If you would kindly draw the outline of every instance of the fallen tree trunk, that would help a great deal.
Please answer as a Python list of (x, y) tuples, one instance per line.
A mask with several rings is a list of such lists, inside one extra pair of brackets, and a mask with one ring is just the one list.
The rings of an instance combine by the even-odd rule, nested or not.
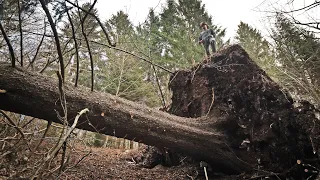
[[(247, 53), (239, 46), (235, 45), (222, 50), (214, 55), (210, 63), (201, 63), (190, 70), (177, 71), (171, 78), (170, 87), (173, 93), (172, 102), (169, 112), (178, 116), (155, 110), (108, 94), (96, 92), (90, 92), (88, 88), (80, 87), (76, 88), (69, 84), (65, 84), (65, 91), (68, 107), (68, 115), (71, 123), (78, 112), (87, 107), (91, 112), (85, 117), (80, 118), (79, 128), (134, 140), (159, 147), (165, 147), (191, 156), (210, 163), (215, 171), (223, 171), (229, 173), (237, 173), (259, 169), (281, 172), (296, 166), (297, 160), (318, 159), (320, 130), (319, 122), (315, 116), (316, 109), (309, 102), (304, 102), (298, 107), (294, 107), (292, 98), (286, 93), (282, 91), (280, 86), (275, 83), (249, 58)], [(0, 94), (0, 109), (6, 110), (60, 123), (55, 110), (62, 112), (58, 102), (59, 96), (57, 80), (24, 70), (11, 68), (9, 64), (0, 64), (0, 88), (7, 92)], [(293, 177), (301, 177), (299, 174)]]
[[(225, 135), (221, 131), (217, 131), (214, 127), (216, 122), (208, 122), (204, 125), (201, 119), (191, 119), (179, 117), (122, 99), (109, 94), (97, 92), (90, 92), (88, 88), (80, 87), (76, 88), (70, 84), (66, 84), (64, 89), (66, 97), (68, 110), (68, 116), (71, 124), (78, 112), (87, 107), (90, 111), (87, 115), (80, 118), (78, 128), (129, 139), (160, 147), (167, 147), (187, 154), (198, 159), (203, 159), (214, 164), (217, 164), (233, 173), (237, 173), (250, 170), (251, 168), (236, 157), (232, 150), (228, 146)], [(4, 90), (7, 92), (0, 94), (0, 109), (23, 114), (54, 122), (61, 123), (57, 116), (56, 111), (61, 112), (59, 99), (58, 80), (38, 74), (15, 68), (11, 68), (9, 64), (0, 64), (0, 89)], [(212, 129), (206, 126), (211, 123)]]

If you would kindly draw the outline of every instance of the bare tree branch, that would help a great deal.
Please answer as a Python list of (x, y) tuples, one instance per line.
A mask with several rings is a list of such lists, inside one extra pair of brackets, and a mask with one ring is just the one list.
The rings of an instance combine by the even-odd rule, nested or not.
[(20, 39), (20, 60), (21, 58), (20, 62), (22, 67), (23, 67), (23, 39), (22, 24), (21, 11), (20, 4), (20, 0), (17, 1), (18, 7), (18, 12), (19, 16), (18, 14), (19, 21), (19, 25)]
[(0, 29), (3, 36), (5, 40), (9, 50), (11, 57), (11, 61), (12, 67), (15, 67), (15, 57), (13, 48), (7, 35), (2, 25), (1, 20), (0, 21)]
[(69, 3), (75, 7), (76, 7), (80, 9), (93, 17), (94, 17), (102, 29), (106, 37), (109, 44), (108, 46), (115, 47), (116, 47), (116, 46), (115, 42), (114, 44), (112, 43), (106, 30), (99, 18), (95, 15), (89, 11), (87, 11), (87, 10), (72, 2), (68, 0), (65, 1)]
[(4, 115), (11, 125), (21, 134), (22, 138), (25, 138), (25, 136), (21, 129), (20, 129), (15, 123), (4, 111), (0, 110), (0, 113)]
[[(174, 74), (173, 72), (167, 69), (166, 68), (154, 63), (150, 60), (144, 57), (142, 57), (131, 52), (127, 51), (127, 50), (116, 47), (112, 47), (107, 44), (102, 43), (91, 40), (88, 41), (91, 43), (93, 43), (107, 47), (111, 49), (113, 49), (118, 51), (123, 52), (139, 59), (144, 61), (161, 69), (172, 74)], [(36, 35), (40, 35), (42, 36), (43, 34), (28, 31), (28, 33), (34, 34)], [(55, 37), (52, 35), (47, 34), (44, 36), (49, 37)], [(61, 38), (69, 38), (71, 37), (65, 36), (58, 36)], [(82, 40), (84, 39), (78, 38), (76, 37), (77, 40)]]
[(307, 26), (307, 27), (315, 29), (320, 30), (320, 26), (319, 28), (320, 22), (315, 22), (303, 23), (299, 21), (294, 19), (294, 23), (298, 25)]
[[(42, 68), (43, 69), (39, 71), (39, 73), (43, 73), (49, 66), (51, 64), (59, 59), (59, 57), (52, 60), (48, 59), (47, 58), (47, 62), (46, 65)], [(73, 48), (65, 52), (63, 52), (63, 56), (64, 55), (74, 50), (73, 49)]]
[(50, 13), (47, 7), (46, 6), (45, 1), (43, 0), (39, 0), (41, 4), (43, 9), (45, 12), (48, 19), (48, 20), (53, 32), (56, 44), (58, 54), (59, 58), (60, 65), (60, 69), (63, 81), (64, 81), (65, 74), (64, 71), (64, 65), (63, 56), (61, 50), (58, 34), (54, 23)]
[(85, 39), (86, 44), (88, 51), (90, 60), (91, 68), (91, 91), (93, 91), (94, 85), (94, 67), (92, 53), (90, 47), (90, 46), (87, 35), (85, 32), (84, 27), (84, 23), (88, 14), (89, 13), (91, 12), (93, 8), (97, 1), (98, 0), (95, 0), (84, 17), (85, 18), (81, 18), (81, 14), (80, 12), (79, 5), (77, 5), (78, 7), (78, 14), (81, 21), (81, 27), (82, 33)]
[[(69, 13), (69, 9), (67, 9), (67, 15), (71, 26), (72, 32), (72, 37), (74, 41), (76, 53), (76, 64), (77, 62), (76, 69), (77, 67), (76, 72), (75, 87), (77, 87), (79, 75), (79, 53), (77, 40), (75, 36), (76, 35), (75, 32), (74, 25), (72, 21), (71, 17)], [(66, 8), (66, 3), (65, 6)]]
[(34, 63), (36, 59), (40, 49), (44, 40), (46, 33), (46, 23), (44, 23), (44, 31), (41, 39), (38, 46), (37, 47), (36, 52), (33, 58), (29, 64), (27, 68), (29, 68), (31, 65), (33, 68), (33, 63)]
[(308, 9), (313, 8), (319, 5), (320, 5), (320, 2), (316, 1), (315, 2), (309, 5), (305, 6), (301, 8), (295, 9), (291, 11), (283, 11), (283, 13), (288, 13), (297, 12), (303, 10), (310, 10)]

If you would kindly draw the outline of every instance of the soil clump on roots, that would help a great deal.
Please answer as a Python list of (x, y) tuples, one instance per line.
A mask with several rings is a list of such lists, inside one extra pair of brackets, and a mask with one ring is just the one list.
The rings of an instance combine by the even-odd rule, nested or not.
[[(232, 45), (221, 50), (214, 55), (209, 62), (205, 62), (201, 63), (189, 70), (181, 70), (176, 72), (171, 78), (169, 86), (173, 93), (171, 106), (168, 112), (179, 116), (196, 118), (199, 117), (207, 117), (210, 121), (210, 117), (219, 117), (219, 129), (224, 132), (227, 137), (229, 147), (246, 163), (256, 169), (254, 173), (267, 176), (288, 177), (299, 179), (318, 176), (319, 160), (319, 140), (320, 130), (319, 121), (315, 115), (320, 112), (313, 105), (306, 101), (295, 102), (289, 93), (271, 79), (248, 55), (239, 45)], [(252, 160), (257, 161), (252, 164)]]

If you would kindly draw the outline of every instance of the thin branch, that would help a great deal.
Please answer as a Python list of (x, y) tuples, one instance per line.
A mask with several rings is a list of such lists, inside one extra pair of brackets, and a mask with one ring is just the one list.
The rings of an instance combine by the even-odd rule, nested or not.
[(62, 145), (70, 135), (73, 131), (75, 128), (81, 115), (86, 113), (90, 111), (88, 110), (90, 109), (86, 108), (82, 110), (81, 110), (75, 118), (75, 119), (72, 125), (65, 135), (60, 142), (61, 142), (58, 147), (57, 147), (53, 150), (51, 155), (55, 154), (60, 148)]
[(304, 10), (310, 8), (308, 9), (313, 8), (319, 5), (320, 5), (320, 2), (315, 1), (315, 2), (309, 5), (305, 6), (301, 8), (290, 11), (283, 11), (283, 13), (290, 13), (299, 11)]
[(63, 144), (62, 149), (63, 151), (61, 163), (59, 170), (59, 174), (61, 174), (62, 173), (65, 166), (67, 162), (65, 162), (66, 153), (67, 147), (67, 139)]
[(40, 49), (44, 40), (46, 32), (46, 23), (44, 23), (44, 31), (41, 39), (38, 46), (37, 47), (36, 52), (33, 58), (29, 64), (27, 68), (29, 68), (31, 65), (33, 68), (33, 63), (34, 63), (36, 59)]
[(60, 71), (55, 72), (57, 73), (58, 79), (58, 85), (60, 86), (58, 86), (60, 94), (60, 101), (63, 112), (63, 122), (62, 122), (65, 126), (67, 122), (67, 109), (66, 104), (67, 106), (64, 90), (64, 84), (63, 79), (60, 73), (58, 72)]
[(84, 159), (92, 153), (91, 150), (89, 152), (80, 158), (76, 164), (70, 167), (68, 167), (61, 172), (58, 176), (57, 179), (59, 179), (61, 175), (69, 170), (74, 168), (80, 164)]
[[(128, 51), (127, 50), (115, 47), (112, 47), (106, 44), (98, 42), (91, 40), (88, 41), (91, 43), (95, 43), (95, 44), (107, 47), (111, 49), (113, 49), (117, 51), (123, 52), (139, 59), (144, 61), (161, 69), (172, 74), (174, 74), (173, 72), (167, 69), (166, 68), (154, 63), (150, 60), (141, 56), (135, 54)], [(44, 35), (42, 34), (41, 34), (33, 32), (29, 32), (27, 33), (38, 35)], [(65, 38), (69, 38), (71, 37), (64, 36), (60, 36), (58, 37)], [(45, 36), (48, 37), (54, 37), (54, 36), (46, 34)], [(75, 38), (78, 40), (82, 40), (84, 39), (79, 38)]]
[(94, 67), (92, 53), (90, 47), (90, 46), (87, 35), (85, 32), (84, 27), (84, 23), (86, 18), (90, 12), (93, 8), (97, 1), (97, 0), (94, 1), (94, 2), (89, 9), (89, 10), (84, 17), (85, 18), (81, 18), (81, 12), (80, 14), (79, 4), (78, 7), (78, 14), (81, 21), (81, 25), (82, 33), (85, 39), (86, 44), (88, 51), (90, 60), (91, 68), (91, 91), (93, 91), (94, 85)]
[(145, 58), (132, 53), (126, 50), (115, 47), (109, 47), (112, 49), (120, 51), (126, 53), (135, 57), (149, 63), (150, 64), (155, 66), (163, 70), (172, 74), (174, 74), (173, 72), (157, 64), (155, 64), (149, 60)]
[(2, 110), (0, 110), (0, 113), (4, 115), (9, 122), (21, 135), (24, 140), (25, 136), (21, 129), (17, 126), (13, 120)]
[[(76, 72), (75, 87), (77, 87), (79, 74), (79, 53), (77, 40), (75, 36), (75, 32), (74, 25), (72, 21), (71, 17), (69, 13), (69, 9), (67, 9), (67, 15), (71, 26), (72, 32), (72, 37), (74, 41), (76, 53), (76, 68), (77, 68)], [(66, 8), (66, 3), (65, 6)]]
[(315, 29), (320, 30), (320, 25), (319, 27), (320, 22), (314, 22), (306, 23), (302, 23), (296, 20), (295, 21), (294, 23), (298, 25), (307, 26), (307, 27)]
[(35, 172), (32, 178), (30, 179), (35, 179), (35, 178), (42, 167), (47, 164), (50, 159), (55, 156), (62, 146), (66, 140), (68, 138), (75, 128), (81, 115), (85, 113), (89, 112), (89, 109), (85, 108), (86, 109), (81, 110), (76, 117), (71, 127), (70, 128), (62, 138), (60, 138), (58, 143), (52, 151), (45, 157), (43, 161), (39, 167)]
[(34, 152), (38, 149), (45, 138), (49, 130), (52, 123), (52, 121), (48, 121), (48, 123), (44, 133), (37, 146), (35, 147)]
[[(113, 44), (110, 39), (108, 34), (105, 28), (99, 18), (94, 14), (90, 12), (92, 10), (89, 10), (89, 11), (79, 6), (79, 5), (72, 2), (68, 0), (65, 1), (67, 2), (74, 6), (74, 7), (78, 7), (76, 8), (80, 9), (93, 17), (94, 17), (102, 29), (104, 34), (105, 34), (106, 37), (109, 44), (109, 45), (107, 46), (116, 47), (116, 43)], [(86, 14), (85, 18), (87, 16)]]
[(162, 91), (160, 84), (160, 81), (158, 77), (156, 69), (154, 65), (152, 65), (152, 66), (155, 76), (157, 84), (161, 97), (163, 107), (166, 108), (166, 104), (163, 92)]
[(58, 54), (59, 58), (60, 65), (60, 69), (63, 81), (64, 81), (65, 74), (64, 71), (64, 64), (63, 57), (61, 49), (58, 35), (55, 25), (48, 9), (46, 6), (45, 1), (43, 0), (39, 0), (41, 4), (43, 9), (45, 12), (48, 19), (48, 20), (53, 32), (56, 44)]
[(71, 55), (70, 53), (70, 58), (68, 62), (65, 66), (65, 70), (71, 62), (73, 58), (73, 56), (77, 53), (72, 53)]
[[(157, 71), (154, 65), (153, 64), (151, 65), (154, 72), (154, 73), (156, 80), (157, 84), (161, 97), (163, 108), (166, 108), (166, 104), (163, 92), (162, 91), (159, 79), (157, 73)], [(151, 60), (151, 51), (150, 44), (148, 41), (149, 56), (148, 56)], [(148, 34), (148, 35), (150, 39), (151, 28)]]
[(35, 120), (35, 118), (31, 118), (28, 122), (23, 125), (22, 128), (24, 128), (28, 125), (34, 120)]
[(20, 39), (20, 60), (21, 58), (20, 62), (22, 67), (23, 67), (23, 38), (22, 25), (21, 10), (20, 4), (20, 0), (17, 1), (18, 7), (18, 15), (19, 13), (18, 17), (19, 19), (19, 23)]
[[(43, 73), (49, 66), (51, 64), (60, 58), (56, 58), (50, 61), (50, 59), (47, 60), (46, 65), (41, 69), (43, 70), (39, 71), (39, 73)], [(74, 49), (71, 49), (65, 52), (64, 52), (63, 56), (64, 55), (72, 51)]]
[(124, 63), (126, 59), (124, 58), (127, 56), (123, 56), (122, 61), (120, 72), (120, 74), (118, 80), (118, 84), (117, 89), (115, 95), (116, 96), (120, 95), (119, 94), (121, 84), (124, 68)]
[(12, 68), (13, 67), (15, 67), (15, 57), (14, 53), (13, 48), (7, 35), (2, 25), (1, 20), (0, 21), (0, 29), (3, 36), (5, 40), (9, 50), (11, 57)]

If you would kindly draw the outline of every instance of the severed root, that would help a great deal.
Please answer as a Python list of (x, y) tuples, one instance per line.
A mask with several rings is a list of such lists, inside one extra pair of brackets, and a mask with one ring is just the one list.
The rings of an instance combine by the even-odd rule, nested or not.
[(205, 174), (206, 180), (208, 180), (208, 176), (207, 171), (208, 164), (206, 162), (202, 161), (200, 163), (200, 167), (203, 167), (204, 168), (204, 172)]

